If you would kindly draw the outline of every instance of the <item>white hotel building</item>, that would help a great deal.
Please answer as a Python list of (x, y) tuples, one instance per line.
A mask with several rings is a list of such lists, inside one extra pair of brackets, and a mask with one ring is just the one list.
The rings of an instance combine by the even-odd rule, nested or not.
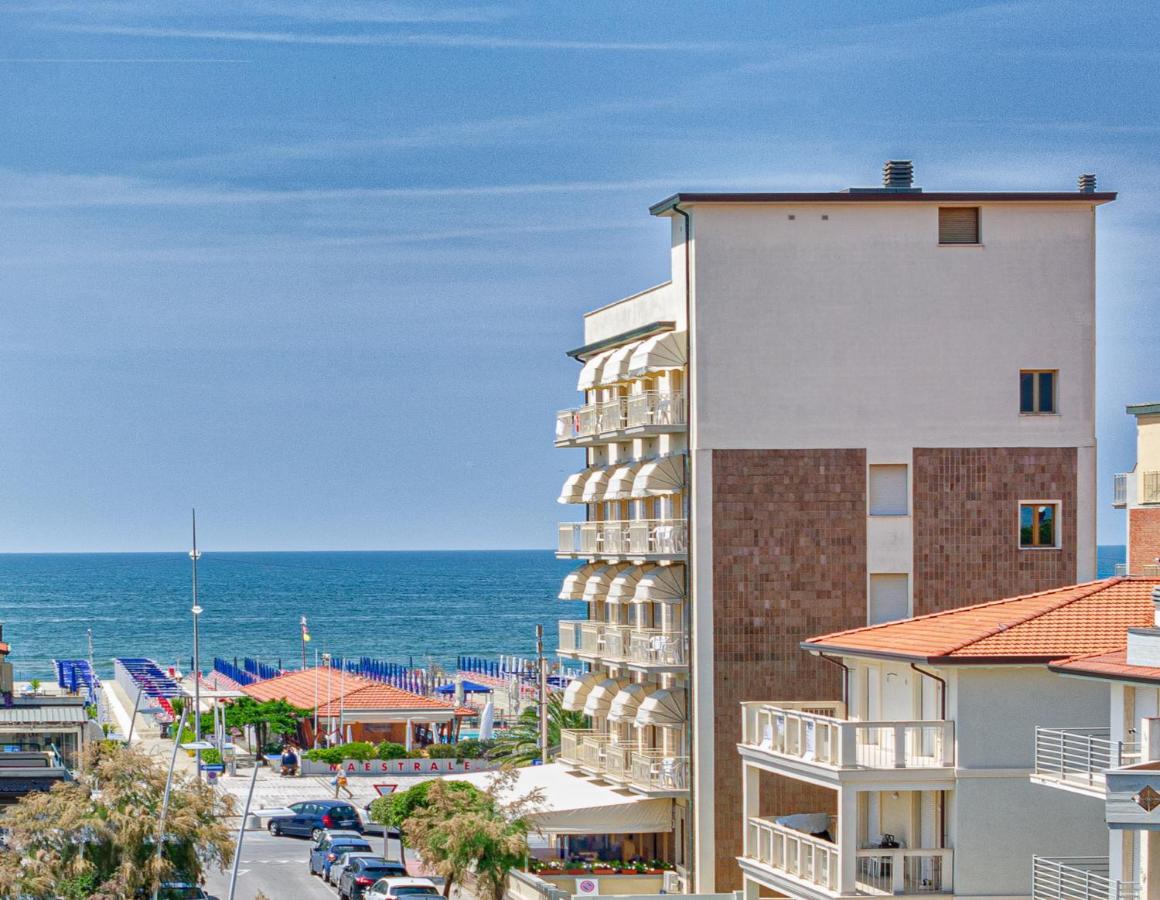
[[(925, 192), (911, 184), (909, 163), (890, 163), (882, 187), (825, 193), (677, 194), (651, 209), (671, 222), (671, 280), (585, 315), (578, 406), (558, 414), (556, 445), (584, 449), (585, 461), (560, 494), (578, 513), (559, 530), (559, 555), (578, 561), (560, 596), (588, 601), (588, 619), (561, 625), (560, 655), (589, 663), (591, 673), (568, 690), (568, 704), (591, 713), (591, 730), (564, 736), (562, 758), (578, 775), (674, 802), (673, 833), (656, 847), (677, 862), (688, 890), (711, 892), (740, 887), (742, 780), (735, 756), (743, 702), (779, 697), (789, 701), (841, 697), (840, 668), (798, 650), (813, 635), (1086, 580), (1095, 576), (1094, 302), (1095, 207), (1115, 198), (1085, 176), (1078, 192)], [(788, 780), (764, 794), (773, 812), (810, 809), (819, 787)]]

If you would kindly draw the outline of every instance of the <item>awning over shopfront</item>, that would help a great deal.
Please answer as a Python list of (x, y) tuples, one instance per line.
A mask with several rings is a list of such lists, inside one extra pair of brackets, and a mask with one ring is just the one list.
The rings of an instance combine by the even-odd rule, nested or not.
[(679, 603), (685, 600), (685, 572), (684, 565), (677, 565), (652, 567), (644, 573), (637, 584), (633, 598), (633, 602), (656, 602)]
[[(545, 835), (581, 835), (651, 833), (666, 833), (672, 830), (671, 800), (623, 794), (610, 787), (592, 782), (572, 774), (555, 763), (516, 769), (516, 779), (511, 788), (511, 796), (520, 797), (538, 791), (543, 798), (535, 813), (530, 817), (536, 830)], [(467, 781), (485, 789), (497, 774), (484, 772), (448, 777), (453, 780)]]
[(635, 477), (644, 463), (636, 462), (618, 466), (613, 471), (604, 490), (604, 500), (621, 500), (630, 499), (633, 495), (633, 488)]
[(588, 694), (583, 709), (584, 713), (589, 716), (603, 716), (607, 715), (614, 697), (626, 686), (627, 682), (621, 679), (606, 678), (598, 683)]
[(603, 678), (601, 673), (590, 672), (577, 679), (573, 680), (565, 689), (562, 704), (563, 709), (573, 712), (579, 712), (583, 710), (589, 693)]
[(681, 689), (660, 689), (643, 700), (633, 723), (639, 727), (652, 726), (680, 726), (686, 723), (686, 702), (685, 691)]
[(643, 341), (633, 354), (628, 365), (629, 375), (635, 379), (650, 373), (667, 370), (683, 368), (687, 360), (687, 332), (668, 332), (654, 336)]
[(587, 360), (582, 367), (578, 380), (577, 387), (578, 391), (588, 391), (600, 383), (601, 371), (604, 363), (613, 351), (607, 351), (595, 355)]
[(584, 587), (589, 577), (602, 566), (597, 563), (586, 563), (568, 574), (564, 579), (558, 599), (563, 600), (583, 600)]
[(641, 704), (649, 695), (657, 689), (656, 685), (648, 685), (636, 683), (629, 685), (623, 689), (613, 698), (608, 714), (608, 720), (616, 722), (633, 722)]
[(677, 493), (685, 489), (685, 454), (677, 454), (646, 462), (636, 475), (633, 485), (633, 497), (649, 497)]
[(636, 341), (612, 350), (603, 364), (599, 374), (599, 385), (609, 385), (629, 380), (630, 361), (642, 342)]
[(638, 566), (628, 566), (616, 574), (611, 583), (605, 596), (606, 602), (615, 603), (627, 603), (633, 601), (638, 584), (650, 567)]

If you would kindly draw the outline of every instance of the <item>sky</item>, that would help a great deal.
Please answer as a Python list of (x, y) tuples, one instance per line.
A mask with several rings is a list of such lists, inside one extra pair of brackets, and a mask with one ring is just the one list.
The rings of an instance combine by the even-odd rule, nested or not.
[(0, 551), (172, 550), (187, 546), (189, 509), (198, 506), (201, 544), (208, 549), (548, 548), (568, 510), (554, 503), (561, 481), (583, 463), (578, 452), (553, 448), (554, 411), (575, 402), (576, 365), (562, 351), (582, 343), (581, 313), (666, 279), (669, 223), (648, 216), (648, 205), (678, 190), (825, 190), (877, 183), (883, 159), (913, 158), (917, 184), (932, 190), (1072, 190), (1081, 171), (1121, 197), (1098, 212), (1099, 541), (1122, 544), (1123, 516), (1110, 509), (1112, 474), (1132, 466), (1135, 434), (1125, 404), (1160, 399), (1156, 249), (1160, 231), (1159, 9), (1155, 4), (859, 2), (406, 4), (373, 0), (2, 0), (0, 25)]

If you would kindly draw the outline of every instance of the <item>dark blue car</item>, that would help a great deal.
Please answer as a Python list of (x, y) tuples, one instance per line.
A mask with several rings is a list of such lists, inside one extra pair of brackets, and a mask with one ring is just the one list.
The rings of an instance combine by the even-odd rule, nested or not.
[(293, 815), (273, 816), (266, 825), (271, 833), (277, 835), (293, 835), (309, 837), (318, 842), (326, 830), (348, 830), (362, 833), (361, 821), (355, 808), (347, 802), (335, 800), (319, 800), (291, 804), (288, 808)]
[(346, 835), (324, 835), (311, 850), (309, 864), (311, 874), (323, 876), (329, 871), (330, 867), (337, 859), (341, 852), (349, 851), (372, 852), (370, 844), (364, 839), (358, 836)]

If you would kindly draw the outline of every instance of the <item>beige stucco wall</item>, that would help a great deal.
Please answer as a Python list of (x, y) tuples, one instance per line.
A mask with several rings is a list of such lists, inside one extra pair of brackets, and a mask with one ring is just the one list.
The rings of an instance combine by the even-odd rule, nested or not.
[(1146, 415), (1137, 417), (1137, 457), (1136, 470), (1137, 474), (1144, 471), (1160, 471), (1160, 415)]

